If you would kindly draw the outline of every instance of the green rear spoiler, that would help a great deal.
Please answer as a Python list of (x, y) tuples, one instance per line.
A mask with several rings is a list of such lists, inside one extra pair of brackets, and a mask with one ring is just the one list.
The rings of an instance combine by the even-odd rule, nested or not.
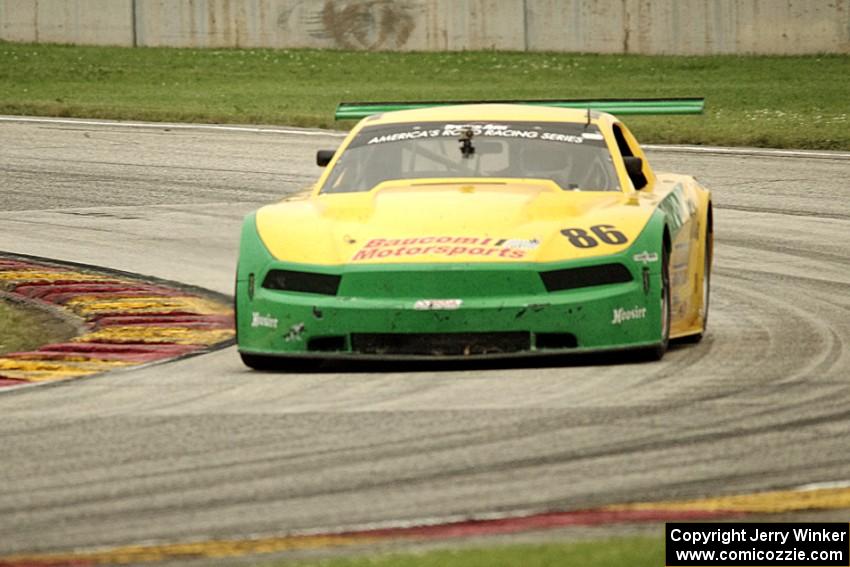
[(336, 108), (335, 120), (359, 119), (375, 114), (392, 111), (466, 104), (520, 104), (566, 108), (587, 109), (621, 115), (702, 114), (704, 107), (704, 98), (650, 98), (646, 99), (578, 99), (556, 100), (500, 100), (478, 101), (426, 101), (404, 102), (343, 102)]

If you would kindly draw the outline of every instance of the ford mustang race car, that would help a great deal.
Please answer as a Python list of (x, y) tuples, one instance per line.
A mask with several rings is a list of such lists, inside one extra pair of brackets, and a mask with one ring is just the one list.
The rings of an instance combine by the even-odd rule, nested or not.
[(693, 110), (693, 99), (662, 101), (660, 110), (639, 101), (565, 102), (541, 101), (530, 104), (465, 104), (423, 103), (340, 106), (339, 117), (364, 116), (336, 150), (318, 151), (317, 164), (327, 168), (312, 188), (248, 215), (243, 226), (235, 292), (238, 350), (249, 367), (269, 368), (281, 357), (334, 358), (465, 358), (638, 349), (654, 360), (664, 355), (670, 339), (700, 340), (706, 329), (712, 249), (712, 209), (710, 193), (691, 176), (654, 171), (629, 129), (606, 109), (619, 114)]

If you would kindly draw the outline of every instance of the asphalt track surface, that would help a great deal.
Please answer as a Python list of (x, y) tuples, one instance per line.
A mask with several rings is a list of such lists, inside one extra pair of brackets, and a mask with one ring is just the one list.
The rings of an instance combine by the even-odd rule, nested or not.
[[(709, 334), (702, 344), (674, 347), (660, 363), (571, 364), (563, 361), (533, 367), (385, 368), (305, 374), (256, 373), (242, 367), (234, 347), (182, 361), (0, 395), (0, 554), (264, 533), (520, 510), (577, 509), (616, 503), (739, 493), (850, 479), (850, 164), (848, 156), (814, 157), (763, 156), (654, 150), (649, 156), (656, 168), (695, 173), (715, 194), (716, 251)], [(315, 149), (335, 146), (340, 139), (326, 134), (1, 122), (0, 131), (0, 250), (106, 266), (231, 292), (240, 222), (246, 212), (312, 182)]]

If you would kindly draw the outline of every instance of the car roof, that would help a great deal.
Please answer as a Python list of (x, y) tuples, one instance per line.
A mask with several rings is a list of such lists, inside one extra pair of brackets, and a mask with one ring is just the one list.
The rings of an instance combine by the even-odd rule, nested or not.
[[(448, 106), (438, 106), (381, 113), (363, 119), (358, 126), (364, 127), (402, 123), (436, 122), (447, 121), (489, 121), (494, 120), (507, 121), (587, 123), (588, 114), (587, 109), (559, 108), (541, 105), (521, 104), (460, 104)], [(590, 111), (591, 123), (607, 122), (614, 118), (610, 114)]]

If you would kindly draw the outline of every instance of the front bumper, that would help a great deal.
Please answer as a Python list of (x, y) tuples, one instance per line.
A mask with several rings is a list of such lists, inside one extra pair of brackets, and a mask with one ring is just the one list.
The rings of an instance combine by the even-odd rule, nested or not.
[(332, 296), (264, 289), (256, 283), (252, 298), (246, 281), (237, 281), (236, 294), (237, 320), (237, 339), (240, 351), (249, 354), (287, 356), (393, 358), (461, 358), (572, 353), (651, 346), (660, 343), (660, 280), (653, 274), (647, 287), (640, 276), (632, 281), (558, 292), (517, 295), (478, 295), (459, 297), (378, 297)]

